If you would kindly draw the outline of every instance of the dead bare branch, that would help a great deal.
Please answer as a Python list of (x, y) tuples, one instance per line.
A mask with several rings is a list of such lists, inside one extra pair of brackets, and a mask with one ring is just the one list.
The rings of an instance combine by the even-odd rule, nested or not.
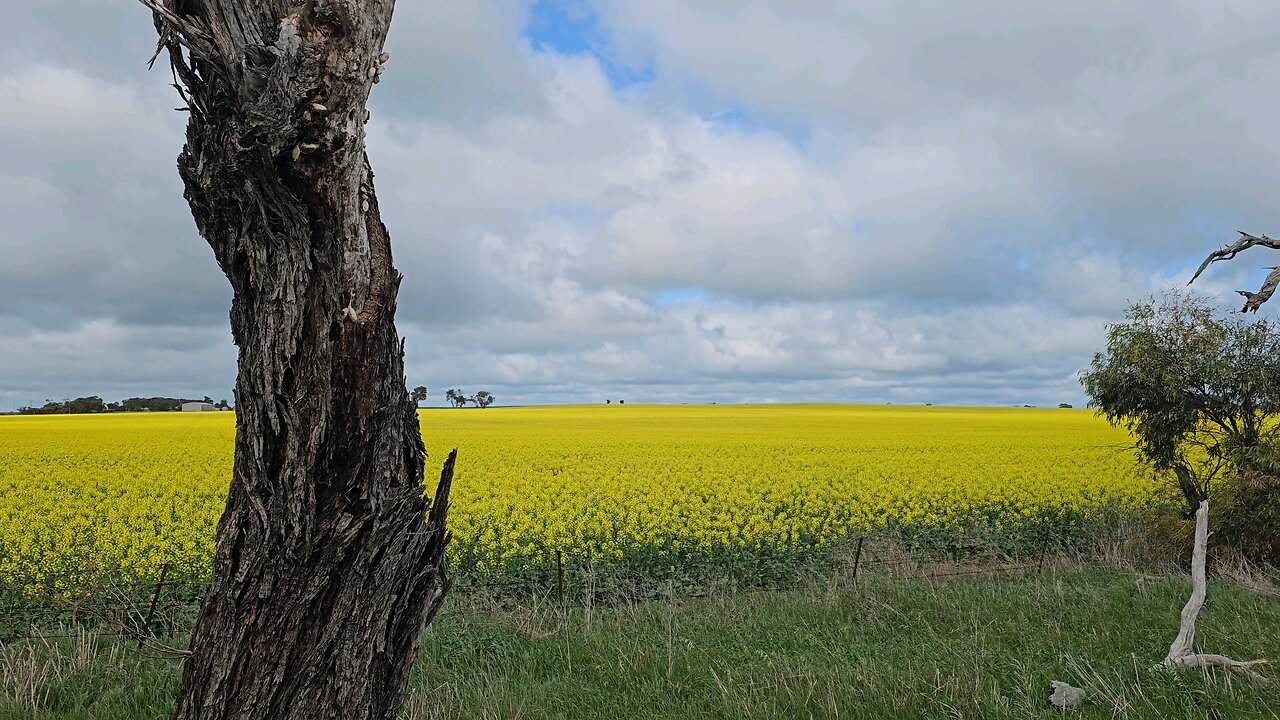
[[(1234, 243), (1209, 254), (1189, 280), (1188, 285), (1192, 284), (1208, 266), (1216, 262), (1233, 259), (1239, 253), (1256, 245), (1272, 249), (1280, 249), (1280, 242), (1265, 235), (1258, 236), (1242, 231), (1238, 231), (1241, 237)], [(1272, 270), (1257, 293), (1241, 290), (1235, 291), (1247, 299), (1241, 312), (1257, 312), (1261, 305), (1271, 298), (1280, 284), (1280, 269), (1268, 268)]]
[(1192, 284), (1210, 264), (1220, 261), (1231, 260), (1240, 252), (1255, 246), (1261, 246), (1273, 249), (1280, 249), (1280, 241), (1272, 239), (1265, 235), (1255, 236), (1244, 231), (1238, 231), (1241, 236), (1237, 241), (1222, 249), (1209, 254), (1199, 267), (1187, 284)]
[(1280, 283), (1280, 268), (1273, 268), (1256, 294), (1242, 290), (1235, 291), (1247, 299), (1241, 312), (1256, 312), (1262, 304), (1271, 298)]

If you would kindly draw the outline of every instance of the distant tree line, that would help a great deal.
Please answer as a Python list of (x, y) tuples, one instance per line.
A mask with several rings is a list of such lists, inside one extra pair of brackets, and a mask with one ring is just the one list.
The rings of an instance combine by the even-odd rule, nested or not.
[[(468, 404), (473, 404), (477, 407), (484, 408), (492, 404), (496, 398), (492, 393), (484, 390), (478, 391), (474, 396), (467, 396), (460, 389), (450, 388), (445, 393), (446, 400), (454, 407), (462, 407)], [(424, 386), (420, 385), (410, 390), (410, 399), (418, 404), (426, 400), (428, 396), (428, 389)]]
[(162, 397), (131, 397), (118, 402), (107, 403), (98, 395), (58, 401), (48, 401), (42, 406), (28, 406), (18, 408), (19, 414), (37, 415), (48, 414), (73, 414), (127, 412), (165, 412), (178, 411), (183, 403), (192, 402), (207, 402), (219, 409), (230, 409), (230, 405), (225, 398), (215, 403), (208, 395), (201, 399), (189, 399)]
[(477, 392), (474, 396), (467, 396), (461, 390), (452, 388), (446, 391), (445, 395), (448, 402), (455, 407), (462, 407), (469, 403), (481, 408), (485, 408), (492, 404), (496, 399), (494, 395), (487, 391), (482, 390)]

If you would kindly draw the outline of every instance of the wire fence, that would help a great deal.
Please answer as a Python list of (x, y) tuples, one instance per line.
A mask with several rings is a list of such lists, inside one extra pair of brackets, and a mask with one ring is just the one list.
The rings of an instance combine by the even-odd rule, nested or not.
[[(662, 565), (651, 563), (641, 567), (573, 552), (573, 548), (557, 548), (506, 556), (507, 567), (494, 572), (454, 571), (452, 595), (472, 602), (446, 605), (440, 616), (469, 616), (490, 613), (501, 607), (568, 607), (645, 600), (680, 601), (722, 592), (755, 593), (791, 590), (818, 579), (856, 588), (860, 578), (912, 578), (926, 580), (1003, 577), (1044, 572), (1059, 557), (1079, 559), (1142, 537), (1145, 533), (1100, 532), (1086, 548), (1073, 541), (1068, 527), (1045, 524), (1036, 544), (1016, 552), (976, 542), (958, 549), (954, 543), (931, 547), (903, 541), (890, 533), (864, 533), (819, 553), (800, 558), (767, 555), (679, 559)], [(0, 584), (0, 644), (43, 639), (73, 638), (85, 630), (137, 641), (137, 646), (167, 656), (181, 656), (181, 651), (161, 645), (158, 639), (190, 632), (208, 579), (173, 577), (171, 565), (165, 564), (152, 582), (116, 582), (109, 579), (47, 589)]]

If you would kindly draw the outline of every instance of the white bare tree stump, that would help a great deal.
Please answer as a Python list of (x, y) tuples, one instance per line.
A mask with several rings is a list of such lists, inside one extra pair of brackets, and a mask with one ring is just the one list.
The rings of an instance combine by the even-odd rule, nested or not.
[(1206, 573), (1208, 526), (1208, 500), (1201, 502), (1196, 514), (1196, 523), (1191, 567), (1192, 593), (1181, 614), (1180, 630), (1166, 657), (1157, 667), (1173, 667), (1190, 668), (1225, 667), (1245, 673), (1264, 682), (1266, 678), (1251, 668), (1268, 663), (1266, 659), (1238, 661), (1222, 655), (1194, 652), (1195, 623), (1205, 600), (1207, 588)]

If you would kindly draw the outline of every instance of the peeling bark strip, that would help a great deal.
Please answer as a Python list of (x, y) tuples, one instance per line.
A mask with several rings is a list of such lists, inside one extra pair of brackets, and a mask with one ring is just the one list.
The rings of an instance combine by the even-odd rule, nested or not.
[(393, 10), (393, 0), (140, 0), (153, 11), (156, 27), (190, 117), (178, 167), (196, 224), (234, 288), (230, 322), (239, 352), (235, 465), (227, 507), (218, 527), (212, 583), (201, 607), (184, 668), (176, 718), (183, 720), (338, 718), (346, 720), (389, 720), (399, 711), (424, 626), (439, 608), (448, 586), (444, 568), (445, 518), (455, 455), (444, 464), (433, 502), (423, 498), (424, 453), (415, 406), (404, 387), (403, 347), (393, 322), (398, 283), (365, 149), (366, 100), (387, 59), (382, 48)]

